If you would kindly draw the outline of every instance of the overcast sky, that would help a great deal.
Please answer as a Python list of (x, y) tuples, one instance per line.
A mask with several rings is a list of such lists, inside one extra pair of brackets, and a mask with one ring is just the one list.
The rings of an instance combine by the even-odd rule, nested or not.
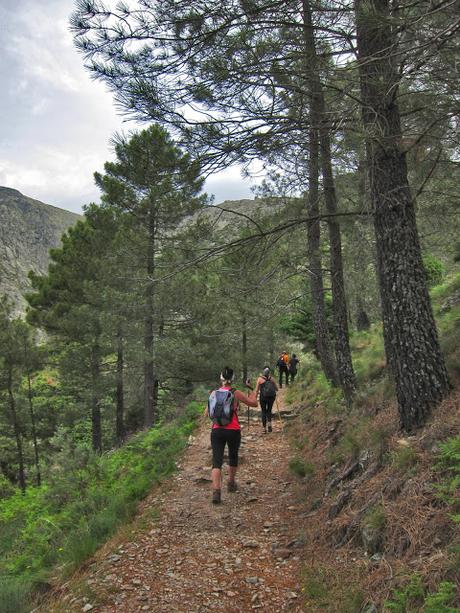
[[(93, 182), (93, 171), (102, 170), (104, 162), (112, 157), (110, 138), (115, 132), (128, 131), (136, 126), (125, 122), (116, 114), (110, 95), (101, 83), (92, 81), (83, 67), (82, 58), (73, 46), (72, 37), (68, 29), (68, 18), (74, 7), (72, 0), (0, 0), (0, 112), (2, 126), (0, 132), (0, 185), (17, 189), (26, 195), (56, 206), (78, 212), (85, 203), (99, 200), (99, 192)], [(216, 201), (252, 197), (249, 182), (242, 179), (237, 168), (209, 178), (205, 188), (208, 193), (215, 195)]]

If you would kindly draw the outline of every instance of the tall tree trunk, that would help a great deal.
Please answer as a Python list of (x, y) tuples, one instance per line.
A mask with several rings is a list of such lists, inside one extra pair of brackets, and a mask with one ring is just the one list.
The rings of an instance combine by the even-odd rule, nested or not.
[(117, 363), (116, 386), (116, 437), (118, 445), (122, 444), (125, 438), (124, 411), (124, 343), (122, 326), (119, 324), (117, 332)]
[(340, 226), (337, 217), (337, 201), (332, 166), (331, 154), (330, 131), (326, 115), (324, 93), (319, 74), (316, 47), (309, 0), (303, 0), (304, 42), (308, 63), (309, 90), (311, 91), (311, 109), (310, 116), (311, 124), (319, 127), (319, 136), (324, 195), (327, 213), (331, 216), (328, 222), (330, 249), (330, 258), (335, 352), (338, 377), (346, 400), (350, 406), (356, 388), (356, 381), (353, 367), (349, 342), (348, 315), (344, 284), (342, 251)]
[(241, 346), (242, 356), (242, 373), (243, 381), (246, 381), (248, 377), (248, 369), (247, 346), (247, 322), (246, 317), (243, 313), (242, 320), (242, 326), (241, 330), (242, 334), (242, 342)]
[[(326, 315), (321, 255), (321, 243), (319, 215), (319, 120), (320, 112), (317, 93), (313, 87), (309, 87), (310, 101), (310, 125), (308, 139), (309, 164), (308, 173), (308, 194), (306, 203), (308, 214), (312, 219), (307, 225), (307, 243), (309, 266), (309, 273), (313, 313), (313, 320), (318, 356), (323, 370), (326, 376), (334, 385), (338, 385), (338, 378), (332, 348)], [(304, 0), (304, 26), (303, 30), (305, 49), (308, 48), (310, 38), (307, 23), (309, 7), (307, 1)], [(310, 59), (305, 52), (304, 63), (305, 75), (310, 86), (312, 85)]]
[(154, 361), (153, 353), (154, 351), (154, 285), (153, 280), (155, 269), (155, 216), (153, 207), (149, 215), (148, 234), (148, 241), (146, 259), (146, 267), (147, 279), (145, 291), (144, 316), (144, 426), (148, 428), (152, 427), (154, 422), (155, 402), (155, 384)]
[(31, 379), (31, 374), (28, 368), (27, 372), (28, 390), (28, 398), (29, 410), (31, 421), (32, 434), (34, 450), (34, 454), (36, 473), (36, 482), (39, 487), (41, 484), (41, 477), (40, 464), (37, 433), (36, 426), (36, 420), (34, 408), (33, 403), (33, 395)]
[(91, 350), (91, 370), (92, 388), (91, 392), (92, 396), (91, 405), (92, 435), (92, 447), (95, 452), (102, 453), (102, 438), (101, 415), (100, 380), (100, 347), (97, 337)]
[(422, 261), (413, 201), (408, 182), (406, 157), (401, 148), (401, 127), (397, 97), (399, 77), (395, 59), (397, 41), (391, 23), (389, 0), (356, 0), (357, 39), (361, 89), (363, 126), (366, 132), (370, 187), (374, 216), (378, 268), (386, 354), (395, 381), (401, 425), (407, 432), (423, 425), (431, 411), (448, 393), (450, 387), (444, 360), (441, 353)]
[(16, 409), (16, 404), (13, 389), (13, 376), (12, 367), (8, 365), (7, 382), (7, 386), (9, 402), (9, 406), (13, 423), (13, 427), (16, 443), (18, 463), (18, 474), (19, 484), (22, 492), (25, 492), (26, 488), (24, 461), (22, 442), (20, 427)]
[[(345, 291), (343, 268), (341, 236), (340, 226), (336, 217), (330, 217), (328, 223), (329, 233), (332, 298), (334, 325), (334, 338), (337, 367), (340, 384), (346, 401), (349, 406), (356, 391), (356, 381), (349, 342), (348, 313)], [(331, 165), (331, 156), (329, 135), (326, 129), (321, 130), (322, 134), (320, 138), (321, 143), (324, 189), (327, 214), (337, 215), (337, 206), (335, 189)]]

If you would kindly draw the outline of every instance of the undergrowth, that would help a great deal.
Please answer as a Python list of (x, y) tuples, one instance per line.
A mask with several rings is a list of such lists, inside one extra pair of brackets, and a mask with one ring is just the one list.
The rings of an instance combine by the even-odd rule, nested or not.
[(51, 571), (58, 566), (63, 577), (72, 572), (121, 526), (133, 517), (139, 501), (147, 495), (153, 485), (172, 473), (176, 467), (176, 462), (195, 426), (196, 417), (203, 411), (198, 403), (191, 403), (177, 420), (133, 436), (122, 448), (99, 456), (87, 448), (64, 448), (60, 466), (55, 468), (49, 481), (43, 487), (29, 487), (24, 494), (18, 493), (0, 503), (0, 613), (20, 613), (28, 610), (31, 594), (46, 585)]
[(455, 597), (455, 585), (449, 581), (445, 581), (440, 583), (436, 592), (431, 593), (427, 593), (420, 576), (415, 574), (401, 587), (394, 590), (391, 598), (384, 603), (384, 613), (406, 613), (419, 611), (425, 613), (460, 613), (460, 608), (451, 605)]
[[(460, 436), (449, 437), (449, 429), (437, 428), (435, 437), (425, 449), (417, 444), (418, 436), (408, 440), (398, 433), (399, 428), (394, 389), (386, 366), (381, 325), (374, 325), (367, 331), (353, 334), (351, 341), (353, 361), (358, 387), (352, 409), (348, 409), (339, 391), (326, 380), (317, 361), (312, 358), (307, 369), (286, 393), (286, 401), (299, 407), (302, 427), (291, 430), (295, 455), (289, 465), (292, 472), (302, 477), (308, 475), (304, 466), (315, 466), (309, 485), (310, 494), (320, 501), (319, 506), (324, 508), (324, 474), (329, 479), (357, 460), (361, 463), (361, 472), (373, 461), (379, 462), (382, 471), (400, 481), (400, 487), (413, 482), (416, 489), (419, 470), (433, 476), (434, 483), (427, 484), (428, 490), (420, 490), (421, 498), (433, 487), (438, 501), (431, 499), (435, 509), (440, 509), (456, 523), (460, 523)], [(444, 562), (437, 565), (437, 583), (430, 582), (423, 568), (418, 575), (400, 560), (401, 568), (406, 568), (408, 578), (400, 583), (395, 575), (392, 583), (396, 586), (383, 604), (385, 612), (408, 613), (460, 613), (458, 585), (454, 579), (460, 570), (460, 546), (456, 531), (445, 551)], [(359, 576), (344, 582), (339, 562), (327, 561), (318, 548), (311, 562), (304, 570), (303, 589), (307, 610), (339, 612), (367, 610)], [(430, 290), (442, 348), (452, 383), (460, 385), (460, 274), (445, 283)], [(371, 506), (361, 519), (361, 523), (377, 530), (387, 529), (391, 534), (391, 512), (399, 508), (396, 500), (386, 501), (382, 494), (382, 502)], [(363, 486), (369, 488), (368, 495), (372, 493), (372, 485), (366, 481)], [(358, 566), (351, 562), (348, 571), (356, 570)], [(340, 518), (342, 522), (350, 521), (344, 514)], [(319, 508), (309, 500), (310, 509)], [(386, 504), (391, 511), (386, 515)], [(361, 497), (358, 504), (365, 504)]]

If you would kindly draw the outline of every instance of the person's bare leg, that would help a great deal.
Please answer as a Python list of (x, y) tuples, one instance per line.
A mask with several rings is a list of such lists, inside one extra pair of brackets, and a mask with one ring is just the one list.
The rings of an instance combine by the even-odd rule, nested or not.
[(212, 497), (212, 502), (215, 504), (219, 504), (221, 501), (221, 483), (222, 479), (221, 474), (221, 469), (217, 468), (213, 468), (211, 473), (212, 481), (213, 492)]
[(237, 470), (237, 466), (229, 466), (229, 478), (227, 486), (227, 488), (229, 492), (233, 492), (237, 491), (237, 485), (235, 479)]
[(222, 478), (221, 473), (221, 469), (217, 468), (213, 468), (211, 476), (212, 476), (212, 484), (213, 490), (220, 490), (221, 488), (221, 484)]

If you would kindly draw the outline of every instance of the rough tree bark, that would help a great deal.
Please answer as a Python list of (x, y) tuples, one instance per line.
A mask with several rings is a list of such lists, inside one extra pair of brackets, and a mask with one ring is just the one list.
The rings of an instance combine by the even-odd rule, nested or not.
[(309, 137), (309, 189), (306, 204), (308, 215), (313, 219), (307, 223), (307, 250), (309, 265), (309, 272), (316, 348), (321, 366), (328, 380), (335, 385), (339, 385), (335, 366), (325, 309), (323, 277), (322, 271), (319, 215), (318, 163), (319, 146), (318, 141), (318, 132), (315, 127), (311, 127)]
[(356, 0), (357, 39), (362, 103), (362, 115), (366, 138), (369, 180), (374, 217), (379, 282), (382, 306), (385, 347), (388, 361), (395, 381), (401, 425), (407, 432), (423, 425), (431, 411), (448, 393), (450, 387), (444, 360), (441, 353), (423, 266), (413, 201), (408, 181), (406, 157), (401, 147), (401, 127), (397, 97), (399, 76), (395, 59), (397, 41), (392, 27), (389, 0)]
[(332, 300), (334, 323), (334, 338), (337, 367), (340, 383), (346, 400), (349, 406), (356, 391), (356, 381), (349, 342), (348, 311), (345, 290), (340, 226), (337, 220), (337, 202), (334, 181), (332, 171), (330, 140), (328, 128), (323, 126), (320, 135), (320, 144), (322, 155), (323, 186), (325, 197), (326, 209), (330, 217), (328, 223), (329, 232)]
[(303, 0), (303, 34), (305, 49), (307, 56), (309, 88), (311, 95), (311, 102), (310, 119), (313, 125), (318, 126), (319, 130), (320, 151), (324, 193), (326, 209), (330, 217), (328, 223), (330, 247), (330, 256), (332, 299), (334, 326), (334, 343), (338, 378), (348, 405), (350, 405), (356, 389), (356, 382), (349, 343), (348, 314), (344, 284), (342, 251), (340, 226), (337, 220), (337, 202), (334, 179), (332, 171), (330, 131), (326, 115), (324, 93), (319, 74), (316, 49), (310, 4), (308, 0)]

